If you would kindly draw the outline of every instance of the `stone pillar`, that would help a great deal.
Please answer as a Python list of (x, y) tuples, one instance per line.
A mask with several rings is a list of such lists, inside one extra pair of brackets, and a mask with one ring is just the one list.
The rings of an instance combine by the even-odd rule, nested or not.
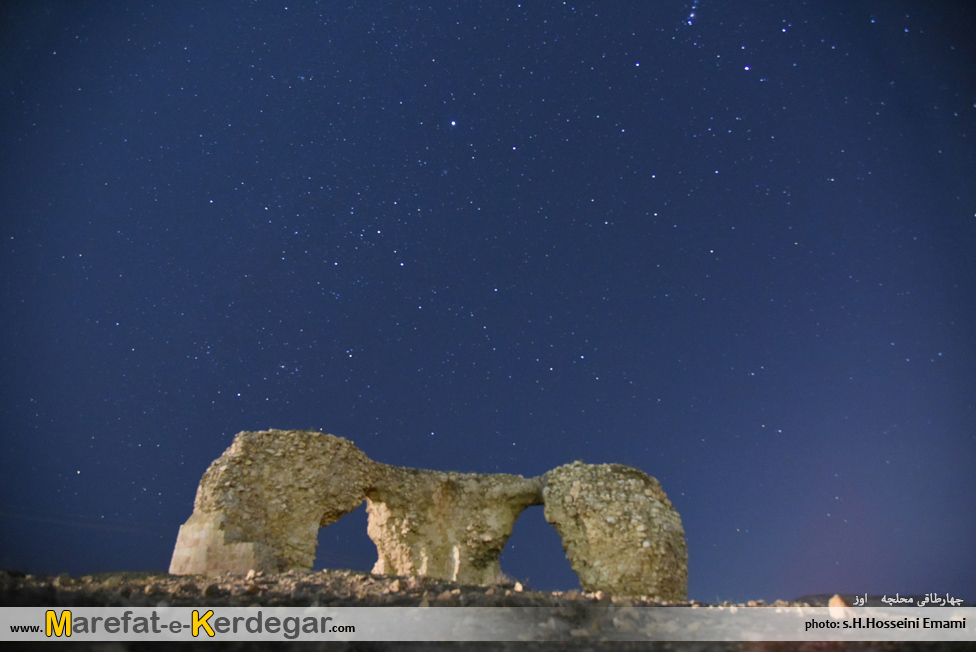
[(680, 518), (657, 481), (637, 469), (617, 464), (589, 465), (578, 462), (553, 469), (544, 475), (544, 512), (546, 520), (554, 525), (562, 538), (564, 550), (585, 591), (601, 590), (613, 595), (643, 595), (659, 600), (682, 601), (687, 599), (687, 548)]
[(373, 486), (367, 491), (368, 534), (376, 545), (379, 556), (372, 573), (427, 576), (467, 584), (487, 584), (500, 576), (499, 557), (518, 516), (527, 506), (542, 504), (541, 477), (527, 479), (519, 475), (450, 473), (390, 466), (378, 464)]
[(318, 530), (359, 506), (363, 501), (373, 463), (349, 440), (316, 432), (271, 430), (239, 433), (224, 454), (212, 463), (200, 481), (191, 518), (180, 528), (170, 567), (170, 574), (184, 574), (255, 570), (277, 573), (291, 568), (310, 569), (314, 560)]

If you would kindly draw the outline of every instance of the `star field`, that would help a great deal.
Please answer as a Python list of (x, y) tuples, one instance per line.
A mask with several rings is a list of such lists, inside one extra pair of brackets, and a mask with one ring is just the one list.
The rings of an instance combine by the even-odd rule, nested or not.
[[(202, 473), (242, 429), (314, 428), (350, 439), (375, 461), (435, 469), (536, 475), (573, 460), (630, 464), (659, 479), (683, 519), (689, 546), (689, 597), (701, 600), (787, 599), (810, 593), (947, 593), (972, 601), (976, 439), (976, 265), (976, 91), (972, 76), (974, 15), (964, 4), (913, 7), (885, 2), (723, 3), (211, 3), (75, 5), (42, 1), (1, 9), (0, 288), (3, 308), (0, 566), (42, 573), (164, 569)], [(502, 569), (542, 590), (578, 586), (553, 530), (533, 507), (518, 520)], [(374, 557), (361, 510), (321, 532), (317, 566), (370, 568)]]

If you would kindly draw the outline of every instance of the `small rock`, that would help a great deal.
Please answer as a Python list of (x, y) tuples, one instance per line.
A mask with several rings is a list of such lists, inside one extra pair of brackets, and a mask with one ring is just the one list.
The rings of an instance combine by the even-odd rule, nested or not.
[(828, 603), (828, 607), (848, 607), (853, 606), (839, 594), (835, 594), (829, 599)]

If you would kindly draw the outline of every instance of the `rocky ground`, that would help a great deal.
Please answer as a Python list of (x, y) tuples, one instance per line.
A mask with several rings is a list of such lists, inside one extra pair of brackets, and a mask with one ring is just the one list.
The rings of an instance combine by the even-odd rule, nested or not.
[[(154, 572), (119, 572), (80, 576), (36, 576), (0, 571), (0, 606), (140, 606), (261, 606), (304, 607), (313, 606), (354, 607), (373, 606), (396, 607), (422, 606), (509, 607), (631, 606), (708, 606), (694, 601), (669, 603), (640, 598), (612, 598), (601, 593), (583, 593), (578, 590), (547, 592), (525, 590), (518, 581), (505, 581), (491, 586), (471, 586), (423, 577), (394, 577), (349, 570), (295, 571), (274, 575), (262, 573), (180, 576)], [(772, 606), (824, 606), (829, 596), (810, 596), (801, 602), (776, 601)], [(760, 600), (742, 606), (758, 606), (766, 604)]]
[[(274, 575), (251, 572), (245, 575), (179, 576), (154, 572), (122, 572), (80, 576), (35, 576), (0, 570), (0, 607), (45, 606), (55, 607), (252, 606), (306, 607), (313, 606), (354, 607), (374, 606), (397, 607), (423, 606), (438, 607), (559, 607), (566, 616), (566, 631), (559, 641), (532, 643), (436, 644), (430, 643), (282, 643), (290, 649), (339, 651), (401, 649), (405, 650), (474, 648), (488, 650), (672, 650), (701, 652), (715, 650), (807, 650), (963, 650), (964, 646), (916, 644), (860, 643), (636, 643), (600, 641), (600, 636), (572, 628), (571, 620), (582, 618), (588, 609), (612, 606), (622, 607), (663, 606), (702, 608), (710, 605), (695, 602), (663, 603), (641, 598), (612, 598), (601, 593), (527, 591), (516, 581), (487, 586), (469, 586), (427, 578), (381, 576), (359, 571), (331, 570), (323, 571), (295, 571)], [(169, 649), (170, 643), (128, 643), (94, 644), (48, 643), (45, 650), (59, 645), (110, 652)], [(252, 650), (281, 647), (275, 644), (230, 642), (226, 643), (186, 643), (183, 647), (207, 649)], [(768, 606), (825, 606), (828, 596), (809, 596), (798, 601), (779, 601)], [(31, 649), (7, 643), (5, 649)], [(762, 600), (740, 606), (764, 606)]]

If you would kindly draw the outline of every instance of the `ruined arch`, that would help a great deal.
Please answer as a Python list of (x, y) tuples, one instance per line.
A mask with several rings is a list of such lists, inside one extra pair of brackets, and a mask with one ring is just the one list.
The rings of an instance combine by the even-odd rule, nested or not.
[(687, 552), (680, 518), (656, 480), (635, 468), (612, 464), (588, 465), (577, 461), (532, 478), (506, 474), (474, 474), (406, 468), (374, 462), (346, 439), (314, 431), (239, 432), (231, 446), (206, 471), (197, 490), (193, 514), (180, 529), (169, 570), (174, 574), (311, 569), (320, 530), (366, 502), (368, 515), (367, 533), (379, 552), (373, 573), (428, 576), (469, 584), (488, 584), (501, 574), (499, 558), (519, 515), (529, 506), (544, 505), (544, 518), (555, 527), (584, 590), (682, 600), (687, 595)]

